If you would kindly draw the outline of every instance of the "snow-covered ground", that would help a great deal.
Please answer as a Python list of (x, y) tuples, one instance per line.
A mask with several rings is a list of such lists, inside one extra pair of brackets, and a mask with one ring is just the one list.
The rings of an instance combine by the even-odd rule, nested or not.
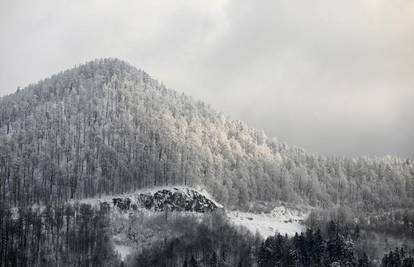
[(258, 232), (261, 236), (266, 237), (273, 235), (277, 232), (283, 235), (288, 234), (286, 235), (291, 236), (298, 232), (298, 233), (305, 230), (305, 226), (301, 222), (308, 216), (308, 212), (301, 211), (294, 209), (290, 209), (283, 206), (274, 208), (271, 213), (263, 213), (259, 214), (247, 212), (233, 211), (227, 212), (229, 219), (236, 225), (245, 227), (253, 233)]

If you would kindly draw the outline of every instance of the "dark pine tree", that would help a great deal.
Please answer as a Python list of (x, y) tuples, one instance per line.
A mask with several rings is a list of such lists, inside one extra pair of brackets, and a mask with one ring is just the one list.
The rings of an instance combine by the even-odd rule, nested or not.
[(189, 263), (189, 267), (197, 267), (199, 266), (197, 262), (197, 261), (193, 255), (192, 255)]

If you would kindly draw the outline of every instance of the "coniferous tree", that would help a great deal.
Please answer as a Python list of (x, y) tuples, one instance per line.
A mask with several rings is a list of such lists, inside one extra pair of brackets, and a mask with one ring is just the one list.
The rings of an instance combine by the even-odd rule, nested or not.
[(364, 253), (362, 257), (358, 260), (358, 267), (369, 267), (369, 261), (368, 256)]
[(193, 255), (192, 255), (189, 263), (189, 267), (198, 267), (198, 265), (197, 261)]

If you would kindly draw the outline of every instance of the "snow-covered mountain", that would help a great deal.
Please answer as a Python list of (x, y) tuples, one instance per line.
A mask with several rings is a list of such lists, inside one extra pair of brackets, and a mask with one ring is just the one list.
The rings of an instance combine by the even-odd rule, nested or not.
[(0, 159), (1, 193), (2, 205), (8, 207), (39, 203), (51, 203), (93, 197), (102, 194), (119, 194), (153, 186), (172, 185), (201, 186), (226, 207), (237, 207), (245, 210), (254, 208), (257, 201), (299, 203), (320, 207), (327, 207), (339, 204), (363, 210), (388, 206), (401, 207), (413, 207), (414, 188), (413, 184), (414, 168), (411, 160), (394, 157), (362, 158), (329, 157), (308, 153), (302, 149), (288, 146), (268, 138), (263, 131), (251, 128), (242, 122), (231, 119), (215, 111), (205, 104), (167, 88), (144, 72), (120, 60), (114, 59), (99, 59), (62, 72), (0, 99)]
[[(93, 61), (55, 75), (0, 99), (0, 265), (9, 266), (244, 266), (273, 266), (277, 264), (304, 266), (319, 266), (323, 262), (328, 266), (355, 266), (355, 253), (368, 267), (365, 252), (378, 259), (396, 244), (403, 244), (410, 254), (413, 250), (412, 238), (414, 215), (414, 167), (411, 160), (394, 157), (351, 158), (313, 154), (268, 138), (263, 132), (215, 111), (205, 104), (167, 88), (144, 72), (119, 59), (103, 59)], [(399, 250), (391, 253), (385, 259), (406, 253)], [(381, 251), (372, 252), (365, 247), (382, 247)], [(306, 232), (303, 222), (309, 216)], [(398, 236), (391, 240), (388, 235)]]

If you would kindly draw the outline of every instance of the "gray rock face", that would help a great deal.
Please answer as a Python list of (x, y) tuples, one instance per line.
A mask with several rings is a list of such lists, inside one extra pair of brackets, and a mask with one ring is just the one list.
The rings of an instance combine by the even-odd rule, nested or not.
[(187, 211), (204, 213), (207, 212), (211, 212), (220, 207), (213, 201), (209, 199), (204, 195), (193, 189), (187, 188), (173, 188), (171, 189), (162, 189), (152, 193), (140, 193), (133, 197), (117, 198), (112, 199), (114, 206), (124, 211), (140, 207), (156, 211)]
[(131, 203), (131, 199), (129, 198), (112, 198), (113, 202), (114, 206), (115, 206), (122, 210), (126, 210), (130, 209)]

